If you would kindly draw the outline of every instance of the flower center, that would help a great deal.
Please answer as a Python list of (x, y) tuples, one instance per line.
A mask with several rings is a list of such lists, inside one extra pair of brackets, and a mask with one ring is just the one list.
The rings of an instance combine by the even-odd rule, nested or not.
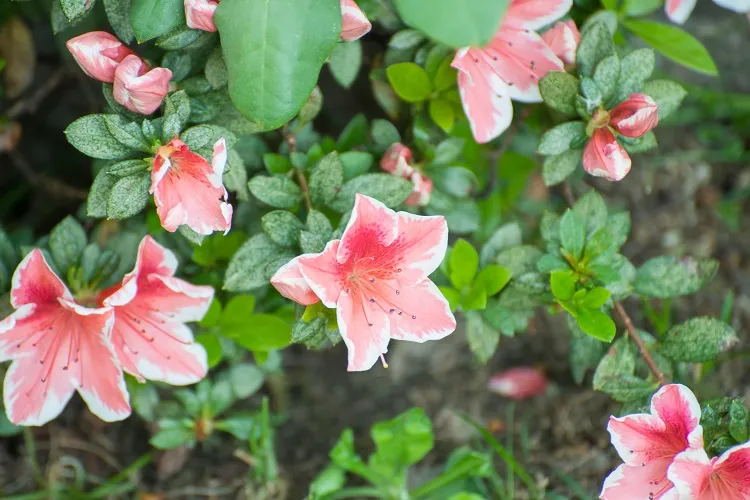
[(594, 130), (605, 127), (609, 124), (610, 118), (610, 114), (605, 110), (600, 108), (595, 111), (592, 117), (587, 126), (586, 132), (589, 137), (593, 135)]

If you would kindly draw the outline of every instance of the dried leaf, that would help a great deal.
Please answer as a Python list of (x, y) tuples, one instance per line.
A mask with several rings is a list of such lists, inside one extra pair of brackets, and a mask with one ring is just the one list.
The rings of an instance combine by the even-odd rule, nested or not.
[(33, 80), (36, 62), (35, 55), (35, 49), (31, 30), (20, 17), (11, 17), (0, 28), (0, 55), (5, 61), (5, 67), (2, 73), (6, 96), (10, 99), (15, 99), (23, 93)]

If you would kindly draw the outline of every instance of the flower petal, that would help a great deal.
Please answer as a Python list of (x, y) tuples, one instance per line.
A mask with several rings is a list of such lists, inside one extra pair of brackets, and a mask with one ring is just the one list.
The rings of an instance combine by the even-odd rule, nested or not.
[(481, 49), (470, 49), (466, 48), (458, 51), (451, 65), (458, 70), (458, 87), (464, 111), (470, 123), (474, 138), (479, 143), (486, 143), (501, 135), (510, 125), (513, 115), (513, 110), (510, 98), (508, 85), (494, 72), (484, 59)]
[(745, 13), (750, 12), (750, 0), (714, 0), (714, 3), (724, 8), (740, 13)]
[(187, 27), (210, 32), (216, 32), (217, 28), (214, 21), (215, 12), (218, 6), (218, 2), (211, 0), (185, 0), (184, 5)]
[(512, 399), (521, 400), (536, 396), (542, 394), (546, 391), (548, 383), (545, 375), (541, 370), (533, 367), (515, 367), (492, 376), (488, 382), (488, 389), (492, 392)]
[(543, 39), (557, 57), (567, 64), (575, 64), (576, 60), (576, 51), (581, 38), (580, 33), (573, 20), (558, 21), (553, 27), (541, 35)]
[(299, 256), (297, 260), (300, 272), (314, 293), (326, 307), (332, 308), (336, 306), (343, 287), (344, 278), (342, 274), (343, 270), (336, 258), (340, 245), (340, 240), (331, 240), (326, 246), (323, 252), (316, 254), (306, 254)]
[(158, 109), (169, 90), (169, 84), (173, 73), (167, 68), (156, 68), (149, 70), (145, 62), (135, 55), (128, 55), (118, 66), (115, 72), (113, 91), (115, 101), (134, 112), (149, 115)]
[(270, 281), (271, 283), (281, 295), (302, 305), (310, 305), (319, 302), (320, 300), (305, 279), (299, 268), (299, 257), (296, 257), (278, 269)]
[(667, 17), (673, 22), (679, 24), (683, 24), (690, 16), (696, 4), (696, 0), (666, 0), (665, 9)]
[(522, 29), (535, 30), (552, 23), (565, 15), (572, 8), (573, 0), (513, 0), (507, 11), (503, 22), (503, 26), (511, 26)]
[(343, 264), (351, 258), (356, 259), (373, 258), (373, 252), (378, 251), (378, 246), (388, 246), (398, 237), (398, 219), (395, 212), (376, 199), (360, 194), (356, 194), (353, 211), (341, 239), (336, 256), (338, 262)]
[(213, 171), (212, 175), (209, 175), (209, 181), (215, 188), (223, 188), (223, 174), (227, 162), (228, 156), (225, 138), (221, 137), (213, 146), (213, 153), (211, 165)]
[(73, 38), (67, 41), (66, 45), (76, 62), (87, 75), (102, 82), (113, 83), (116, 69), (119, 63), (127, 56), (134, 53), (112, 34), (101, 31), (94, 31)]
[(345, 41), (353, 41), (360, 38), (371, 30), (371, 24), (364, 13), (353, 0), (341, 0), (340, 4), (342, 13), (342, 28), (341, 39)]
[(615, 138), (611, 131), (607, 127), (603, 127), (596, 130), (584, 149), (583, 160), (583, 168), (591, 175), (604, 178), (611, 181), (618, 181), (623, 179), (630, 171), (632, 164), (631, 160), (628, 154)]
[(708, 488), (713, 469), (712, 462), (702, 448), (698, 449), (690, 449), (676, 456), (669, 468), (668, 473), (669, 480), (674, 484), (675, 488), (679, 494), (679, 498), (685, 498), (696, 499), (703, 498), (700, 494)]
[(367, 300), (363, 295), (353, 290), (349, 293), (344, 291), (340, 296), (336, 305), (339, 330), (348, 350), (348, 371), (365, 371), (371, 368), (382, 354), (386, 353), (390, 338), (389, 331), (389, 317), (384, 311)]
[(703, 448), (703, 429), (699, 423), (701, 414), (700, 405), (691, 390), (682, 384), (670, 384), (663, 386), (651, 399), (651, 413), (662, 420), (666, 427), (665, 432), (674, 436), (680, 436), (682, 441), (687, 440), (687, 445), (692, 448)]
[(20, 262), (15, 271), (12, 280), (10, 303), (15, 309), (25, 304), (52, 304), (56, 306), (58, 298), (72, 299), (71, 293), (57, 275), (51, 269), (42, 253), (39, 249), (34, 249)]
[(724, 452), (714, 464), (714, 471), (720, 480), (735, 493), (736, 497), (726, 496), (722, 496), (721, 499), (742, 500), (747, 500), (750, 496), (750, 441), (743, 444), (735, 446)]
[(658, 457), (663, 447), (663, 438), (666, 427), (664, 423), (656, 416), (648, 414), (634, 414), (621, 417), (610, 417), (607, 429), (611, 436), (612, 443), (622, 460), (627, 464), (636, 466)]
[(9, 420), (16, 425), (33, 426), (39, 426), (43, 425), (59, 416), (75, 391), (73, 382), (69, 376), (50, 377), (49, 382), (42, 386), (40, 382), (50, 369), (63, 370), (57, 357), (53, 366), (42, 365), (37, 358), (27, 357), (15, 361), (11, 364), (5, 376), (3, 391), (4, 406)]
[(397, 226), (398, 238), (377, 257), (377, 267), (382, 268), (388, 268), (396, 271), (395, 275), (400, 287), (410, 287), (420, 283), (438, 268), (445, 256), (447, 250), (448, 234), (447, 220), (442, 216), (420, 216), (405, 212), (397, 212)]
[(442, 339), (454, 331), (456, 327), (456, 321), (445, 298), (431, 280), (425, 279), (416, 286), (398, 289), (398, 283), (383, 283), (375, 290), (379, 293), (376, 302), (388, 315), (390, 322), (390, 336), (395, 339), (412, 341), (421, 343), (430, 340)]
[(632, 465), (622, 464), (606, 478), (599, 499), (606, 500), (664, 500), (673, 495), (674, 488), (672, 484), (667, 478), (667, 470), (670, 460), (661, 459), (648, 462), (641, 465)]
[(650, 96), (638, 93), (632, 93), (629, 98), (616, 106), (610, 113), (610, 125), (622, 135), (635, 138), (643, 136), (647, 132), (655, 127), (658, 123), (658, 105)]

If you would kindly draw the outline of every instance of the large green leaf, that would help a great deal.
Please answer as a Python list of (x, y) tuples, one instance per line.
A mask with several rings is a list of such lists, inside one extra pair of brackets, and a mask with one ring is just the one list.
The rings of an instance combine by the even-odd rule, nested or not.
[(497, 31), (510, 1), (506, 0), (395, 0), (395, 5), (404, 21), (409, 25), (423, 32), (432, 38), (444, 44), (458, 48), (468, 46), (485, 46)]
[(278, 128), (296, 115), (308, 99), (315, 86), (321, 67), (339, 39), (341, 31), (341, 16), (340, 3), (336, 0), (221, 0), (214, 19), (221, 35), (222, 48), (228, 71), (230, 96), (237, 109), (247, 118), (258, 123), (265, 131)]
[(718, 71), (711, 56), (701, 42), (685, 31), (677, 27), (652, 21), (628, 19), (623, 21), (624, 26), (634, 33), (662, 54), (680, 64), (693, 70), (711, 75), (717, 75)]
[(141, 43), (163, 35), (184, 24), (185, 20), (183, 0), (132, 0), (131, 10), (130, 14), (132, 27), (137, 40)]

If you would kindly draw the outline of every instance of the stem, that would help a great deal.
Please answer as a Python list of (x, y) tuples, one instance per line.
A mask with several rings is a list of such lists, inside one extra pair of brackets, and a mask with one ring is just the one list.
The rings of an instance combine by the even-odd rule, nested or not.
[[(312, 206), (310, 197), (308, 184), (303, 172), (295, 167), (293, 167), (295, 173), (302, 192), (303, 198), (308, 212), (312, 210)], [(293, 133), (288, 133), (286, 125), (283, 130), (284, 138), (288, 145), (290, 153), (295, 152), (296, 150), (296, 139)]]
[(377, 488), (367, 487), (362, 487), (360, 488), (350, 488), (341, 490), (333, 494), (329, 497), (331, 500), (335, 500), (360, 497), (381, 498), (382, 496), (380, 492)]
[(627, 332), (638, 348), (641, 355), (652, 373), (659, 382), (660, 385), (666, 385), (667, 382), (664, 375), (658, 367), (649, 352), (645, 344), (638, 334), (638, 333), (631, 319), (623, 307), (619, 302), (614, 302), (614, 308), (624, 324)]
[(35, 442), (33, 434), (29, 428), (23, 428), (23, 435), (26, 448), (35, 480), (40, 488), (46, 488), (45, 479), (42, 473), (37, 459)]

